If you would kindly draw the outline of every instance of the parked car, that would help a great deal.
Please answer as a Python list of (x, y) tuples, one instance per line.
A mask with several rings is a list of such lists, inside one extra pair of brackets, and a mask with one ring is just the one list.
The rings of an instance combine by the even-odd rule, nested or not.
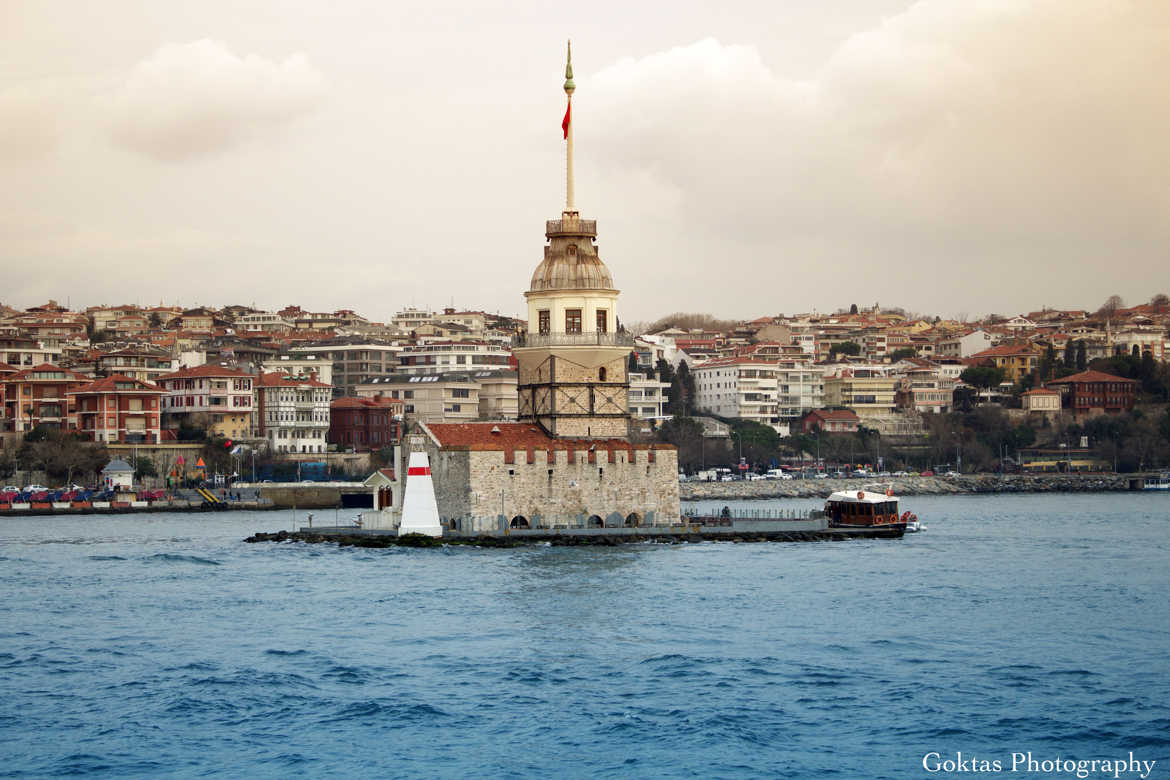
[(946, 472), (945, 476), (950, 477), (956, 477), (960, 476), (959, 472), (953, 470), (951, 471)]
[(924, 470), (926, 471), (919, 472), (919, 476), (923, 476), (930, 477), (934, 476), (934, 472), (931, 470)]
[(50, 489), (45, 486), (37, 484), (32, 484), (23, 489), (24, 491), (30, 493), (35, 493), (46, 492)]
[(820, 471), (814, 474), (814, 479), (826, 479), (830, 476), (826, 472)]
[(909, 476), (909, 473), (905, 471), (896, 471), (891, 475), (894, 477), (905, 477)]
[(18, 493), (21, 491), (18, 487), (9, 485), (11, 486), (4, 486), (0, 492), (7, 493)]
[(745, 479), (749, 481), (759, 481), (765, 479), (764, 475), (752, 472), (750, 472), (745, 475)]

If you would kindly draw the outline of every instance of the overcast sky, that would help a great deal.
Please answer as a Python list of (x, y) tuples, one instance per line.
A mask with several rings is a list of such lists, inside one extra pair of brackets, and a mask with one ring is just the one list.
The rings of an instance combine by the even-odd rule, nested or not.
[(577, 203), (583, 217), (598, 219), (600, 251), (620, 289), (623, 320), (646, 320), (680, 309), (741, 318), (877, 303), (944, 315), (1014, 313), (1042, 306), (1095, 308), (1114, 292), (1133, 304), (1170, 289), (1170, 3), (1165, 0), (803, 0), (546, 3), (530, 1), (290, 2), (286, 0), (60, 3), (11, 0), (0, 5), (0, 302), (25, 308), (52, 297), (72, 304), (165, 303), (353, 309), (380, 321), (407, 305), (524, 312), (522, 293), (542, 255), (543, 220), (558, 217), (564, 199), (563, 74), (565, 38), (574, 42)]

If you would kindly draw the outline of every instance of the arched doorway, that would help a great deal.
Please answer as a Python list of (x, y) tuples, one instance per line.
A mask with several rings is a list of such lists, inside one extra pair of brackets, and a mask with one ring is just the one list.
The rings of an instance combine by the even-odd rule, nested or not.
[(528, 520), (522, 516), (516, 516), (511, 519), (510, 524), (510, 528), (522, 528), (526, 529), (530, 527)]
[(592, 515), (588, 518), (587, 527), (592, 528), (599, 528), (604, 527), (604, 521), (600, 516), (596, 515)]
[(630, 514), (624, 519), (624, 527), (637, 527), (641, 525), (642, 517), (637, 513), (635, 512)]

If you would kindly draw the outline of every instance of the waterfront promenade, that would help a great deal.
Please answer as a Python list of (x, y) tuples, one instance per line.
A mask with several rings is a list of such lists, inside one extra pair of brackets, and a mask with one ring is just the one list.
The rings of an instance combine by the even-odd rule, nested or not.
[(776, 480), (722, 482), (680, 482), (680, 498), (684, 501), (715, 499), (822, 498), (838, 490), (854, 490), (876, 482), (889, 482), (898, 496), (991, 493), (1078, 492), (1124, 491), (1131, 490), (1131, 483), (1142, 475), (1126, 474), (1029, 474), (1021, 475), (973, 474), (954, 477), (937, 476), (925, 477)]

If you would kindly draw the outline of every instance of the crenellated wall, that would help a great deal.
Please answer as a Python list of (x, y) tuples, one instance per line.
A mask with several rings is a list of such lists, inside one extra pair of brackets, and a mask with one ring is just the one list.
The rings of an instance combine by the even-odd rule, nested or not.
[(587, 450), (440, 450), (430, 441), (427, 446), (440, 517), (443, 522), (457, 521), (460, 530), (491, 530), (520, 516), (532, 527), (586, 526), (600, 522), (607, 527), (621, 527), (628, 522), (643, 525), (669, 525), (679, 522), (680, 511), (678, 487), (677, 453), (673, 448), (652, 450), (621, 446), (608, 449)]

